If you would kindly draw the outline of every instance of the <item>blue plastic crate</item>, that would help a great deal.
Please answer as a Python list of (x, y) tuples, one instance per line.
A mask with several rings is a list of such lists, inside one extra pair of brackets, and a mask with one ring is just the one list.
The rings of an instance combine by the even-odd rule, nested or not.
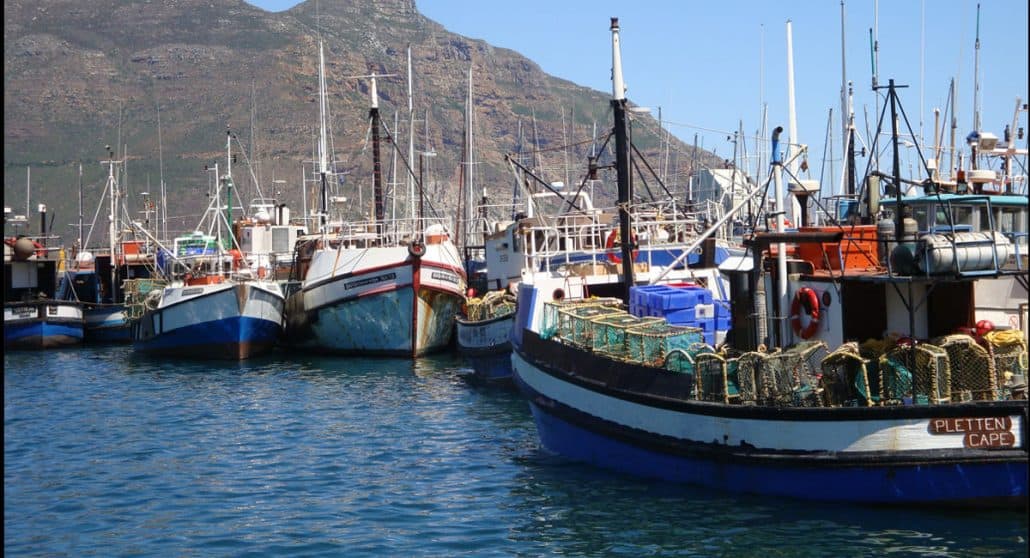
[(649, 305), (654, 306), (659, 306), (665, 310), (681, 310), (691, 308), (700, 304), (712, 304), (712, 295), (709, 290), (698, 287), (684, 287), (678, 288), (666, 287), (665, 290), (652, 293), (649, 299)]

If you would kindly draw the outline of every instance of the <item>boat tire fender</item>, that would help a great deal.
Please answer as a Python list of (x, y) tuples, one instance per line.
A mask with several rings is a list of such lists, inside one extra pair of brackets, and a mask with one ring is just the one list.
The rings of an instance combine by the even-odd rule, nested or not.
[(425, 245), (419, 242), (414, 242), (408, 245), (408, 251), (411, 256), (415, 258), (421, 258), (425, 254), (426, 250)]

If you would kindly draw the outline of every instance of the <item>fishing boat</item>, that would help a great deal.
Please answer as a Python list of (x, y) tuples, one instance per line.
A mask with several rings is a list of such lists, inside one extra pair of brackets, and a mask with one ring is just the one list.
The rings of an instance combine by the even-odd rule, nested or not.
[(503, 290), (489, 292), (480, 297), (470, 297), (463, 306), (462, 311), (456, 318), (457, 351), (470, 363), (477, 378), (492, 382), (510, 383), (512, 378), (510, 336), (514, 321), (515, 295)]
[[(79, 344), (83, 341), (83, 310), (79, 303), (55, 298), (60, 262), (45, 245), (46, 236), (34, 237), (20, 235), (4, 240), (4, 349), (48, 349)], [(45, 205), (40, 204), (41, 213), (45, 218)]]
[[(108, 221), (108, 246), (104, 249), (78, 249), (61, 274), (57, 298), (81, 303), (84, 314), (84, 338), (86, 342), (117, 343), (128, 343), (132, 341), (130, 322), (126, 309), (126, 295), (131, 300), (134, 295), (144, 295), (162, 283), (154, 277), (155, 260), (152, 242), (135, 234), (133, 228), (123, 227), (125, 212), (123, 195), (117, 179), (119, 161), (114, 160), (113, 152), (108, 160), (102, 162), (108, 166), (108, 177), (101, 199), (108, 198), (110, 202)], [(89, 246), (93, 231), (92, 225), (86, 237), (82, 238), (81, 208), (80, 204), (80, 235), (76, 247)], [(152, 209), (148, 200), (146, 212)]]
[[(281, 286), (259, 268), (253, 268), (244, 257), (237, 238), (231, 234), (228, 220), (223, 211), (221, 192), (234, 189), (231, 172), (231, 134), (227, 134), (227, 174), (218, 177), (211, 202), (196, 232), (176, 238), (171, 251), (163, 250), (160, 255), (163, 276), (169, 281), (163, 288), (139, 297), (132, 311), (136, 317), (132, 327), (134, 349), (144, 354), (192, 358), (242, 360), (265, 353), (275, 346), (282, 332), (284, 296)], [(209, 233), (202, 232), (206, 222)]]
[[(387, 220), (385, 215), (379, 143), (382, 126), (379, 113), (376, 75), (371, 75), (369, 120), (372, 139), (373, 166), (374, 214), (371, 220), (342, 222), (332, 230), (326, 227), (327, 185), (330, 168), (328, 161), (324, 109), (322, 117), (319, 172), (321, 183), (321, 233), (298, 244), (295, 277), (302, 278), (300, 287), (287, 303), (287, 342), (294, 346), (326, 352), (416, 357), (446, 348), (452, 340), (455, 319), (465, 296), (465, 276), (460, 255), (444, 223), (430, 221), (424, 214), (425, 196), (418, 178), (418, 216), (405, 222)], [(324, 67), (322, 63), (321, 98), (324, 104)]]
[[(1026, 268), (1012, 247), (1011, 236), (993, 230), (989, 218), (970, 239), (948, 230), (918, 238), (910, 212), (921, 204), (897, 196), (890, 233), (878, 224), (841, 225), (784, 232), (782, 212), (775, 216), (776, 230), (751, 235), (748, 258), (730, 258), (720, 266), (731, 284), (732, 343), (717, 348), (706, 342), (701, 328), (674, 326), (662, 317), (645, 318), (626, 311), (626, 298), (591, 298), (580, 279), (561, 280), (541, 274), (528, 275), (519, 287), (512, 361), (517, 386), (527, 396), (543, 447), (570, 458), (642, 476), (697, 484), (732, 492), (816, 500), (885, 504), (1025, 506), (1027, 495), (1026, 329), (989, 329), (972, 294), (978, 282), (1013, 279), (1022, 287), (1001, 305), (1009, 313), (1026, 300)], [(613, 19), (613, 108), (616, 125), (616, 157), (626, 159), (623, 93), (617, 19)], [(933, 203), (958, 204), (927, 182)], [(897, 193), (901, 184), (894, 127), (895, 163), (891, 181)], [(993, 211), (992, 198), (965, 201)], [(898, 99), (892, 81), (887, 96), (893, 111)], [(772, 174), (777, 181), (784, 164), (774, 157)], [(1016, 214), (1026, 216), (1025, 198)], [(663, 293), (670, 300), (685, 293)], [(783, 192), (777, 183), (777, 208)]]

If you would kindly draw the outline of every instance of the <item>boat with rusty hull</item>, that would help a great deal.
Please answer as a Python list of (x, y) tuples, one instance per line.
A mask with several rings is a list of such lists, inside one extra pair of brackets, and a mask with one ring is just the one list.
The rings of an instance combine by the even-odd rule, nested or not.
[(464, 298), (465, 280), (457, 250), (442, 230), (430, 229), (426, 243), (406, 246), (379, 246), (363, 244), (358, 235), (343, 235), (340, 240), (325, 240), (325, 247), (315, 249), (308, 263), (301, 248), (300, 263), (306, 267), (305, 278), (300, 287), (286, 302), (286, 343), (290, 346), (331, 353), (416, 357), (445, 349), (452, 341), (454, 321)]

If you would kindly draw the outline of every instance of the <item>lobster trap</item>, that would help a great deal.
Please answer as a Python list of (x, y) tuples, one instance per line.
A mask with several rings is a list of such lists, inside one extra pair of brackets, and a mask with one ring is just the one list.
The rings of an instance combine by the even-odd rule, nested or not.
[(771, 353), (747, 352), (736, 359), (736, 376), (742, 403), (781, 407), (788, 406), (819, 406), (818, 364), (827, 356), (827, 345), (821, 341), (806, 341), (780, 351)]
[(663, 366), (667, 354), (675, 350), (686, 351), (695, 343), (703, 342), (703, 329), (697, 328), (671, 325), (664, 321), (652, 322), (629, 328), (625, 331), (626, 358), (632, 361), (651, 366), (659, 367)]
[(951, 400), (951, 370), (948, 352), (940, 347), (927, 343), (917, 345), (903, 344), (894, 346), (879, 358), (880, 390), (881, 404), (935, 404), (946, 403)]
[(843, 406), (869, 406), (873, 404), (869, 380), (868, 366), (869, 360), (862, 357), (858, 344), (854, 342), (848, 342), (834, 350), (824, 358), (820, 364), (822, 373), (819, 379), (819, 385), (823, 404), (830, 407)]
[(579, 300), (545, 302), (543, 312), (543, 321), (541, 329), (541, 338), (548, 339), (556, 336), (565, 341), (586, 348), (591, 346), (591, 330), (589, 320), (604, 315), (621, 313), (626, 314), (621, 309), (621, 301), (613, 298), (592, 298)]
[[(1027, 344), (1019, 330), (1009, 330), (1007, 331), (994, 331), (987, 333), (984, 337), (984, 345), (994, 364), (996, 380), (999, 392), (998, 396), (1002, 399), (1010, 399), (1016, 396), (1025, 397), (1028, 366), (1028, 355)], [(1012, 393), (1021, 389), (1023, 393), (1019, 395)]]
[(963, 334), (954, 334), (935, 339), (932, 344), (941, 347), (948, 355), (950, 378), (950, 395), (955, 399), (960, 401), (971, 400), (997, 400), (998, 386), (994, 363), (986, 349), (978, 344), (971, 336)]

